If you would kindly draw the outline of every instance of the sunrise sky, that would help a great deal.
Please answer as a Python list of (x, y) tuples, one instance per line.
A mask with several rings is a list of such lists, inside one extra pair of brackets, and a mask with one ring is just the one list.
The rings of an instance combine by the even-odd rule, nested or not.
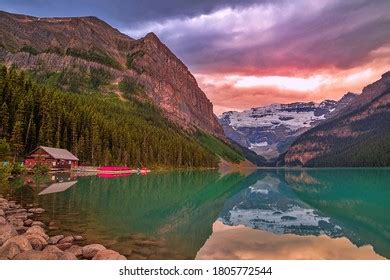
[(74, 16), (95, 15), (132, 37), (139, 38), (151, 31), (156, 33), (190, 69), (197, 79), (200, 86), (214, 104), (214, 111), (218, 114), (228, 110), (239, 110), (278, 102), (285, 103), (300, 101), (320, 101), (324, 99), (338, 99), (348, 91), (361, 92), (362, 87), (380, 78), (381, 74), (390, 70), (390, 0), (333, 0), (321, 1), (299, 0), (292, 1), (276, 0), (241, 1), (237, 0), (192, 1), (178, 0), (153, 1), (149, 0), (138, 1), (102, 0), (91, 1), (85, 0), (1, 0), (0, 9), (11, 12), (42, 16)]

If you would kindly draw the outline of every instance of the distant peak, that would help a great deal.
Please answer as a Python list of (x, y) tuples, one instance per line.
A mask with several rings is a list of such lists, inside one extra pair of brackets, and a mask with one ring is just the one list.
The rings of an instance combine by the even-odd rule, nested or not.
[(146, 34), (144, 38), (144, 39), (149, 40), (156, 41), (160, 42), (160, 40), (157, 35), (153, 32), (150, 32)]
[(382, 76), (382, 78), (386, 78), (390, 77), (390, 71), (385, 72)]
[(342, 97), (345, 98), (349, 98), (354, 97), (358, 95), (357, 93), (349, 92), (348, 92)]
[(351, 92), (347, 92), (346, 94), (341, 97), (338, 101), (338, 103), (342, 103), (346, 102), (350, 103), (349, 102), (354, 99), (358, 96), (358, 94)]
[(153, 38), (158, 38), (156, 34), (154, 32), (150, 32), (146, 34), (145, 37), (146, 38), (150, 38), (148, 37)]

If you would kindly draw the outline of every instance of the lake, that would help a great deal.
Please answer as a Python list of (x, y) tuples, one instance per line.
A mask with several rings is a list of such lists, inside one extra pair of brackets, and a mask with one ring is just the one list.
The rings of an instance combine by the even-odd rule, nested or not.
[(116, 250), (130, 259), (373, 259), (390, 258), (390, 169), (305, 169), (301, 170), (265, 169), (246, 174), (236, 173), (222, 175), (216, 171), (195, 171), (153, 172), (145, 176), (132, 175), (127, 177), (101, 178), (95, 176), (79, 177), (66, 174), (19, 178), (1, 187), (1, 192), (9, 194), (24, 205), (37, 204), (46, 209), (42, 219), (55, 225), (49, 232), (50, 236), (61, 233), (83, 235), (89, 243), (100, 243), (111, 249)]

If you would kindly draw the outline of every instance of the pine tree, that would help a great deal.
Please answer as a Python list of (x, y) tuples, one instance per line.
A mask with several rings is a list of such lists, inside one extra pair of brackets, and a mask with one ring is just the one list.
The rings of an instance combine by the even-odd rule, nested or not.
[(4, 102), (0, 109), (0, 137), (7, 137), (8, 135), (9, 116), (8, 112), (8, 108), (6, 103)]
[(14, 162), (23, 150), (24, 145), (23, 140), (23, 125), (21, 121), (19, 120), (17, 120), (14, 126), (12, 133), (11, 139), (12, 147), (14, 155)]
[[(3, 96), (5, 87), (6, 85), (7, 79), (6, 81), (7, 75), (7, 70), (6, 65), (5, 67), (4, 65), (0, 67), (0, 92), (1, 96)], [(4, 101), (3, 99), (2, 101)]]
[(100, 159), (101, 145), (101, 141), (99, 133), (99, 128), (96, 117), (94, 116), (92, 117), (91, 132), (91, 160), (94, 165), (98, 163)]
[(8, 161), (10, 160), (11, 152), (9, 144), (5, 138), (2, 138), (0, 141), (0, 161)]

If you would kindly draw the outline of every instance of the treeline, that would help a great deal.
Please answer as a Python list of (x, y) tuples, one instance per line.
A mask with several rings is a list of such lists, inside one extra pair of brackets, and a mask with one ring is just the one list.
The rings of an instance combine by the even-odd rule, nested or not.
[(59, 48), (53, 47), (47, 49), (40, 52), (32, 46), (24, 45), (18, 52), (26, 52), (32, 55), (38, 55), (42, 53), (52, 53), (63, 56), (68, 55), (66, 56), (71, 56), (98, 63), (105, 65), (112, 68), (118, 69), (122, 69), (122, 67), (118, 61), (108, 55), (104, 53), (91, 50), (86, 51), (86, 50), (77, 49), (73, 48), (68, 48), (64, 51)]
[(98, 94), (84, 94), (68, 93), (40, 85), (26, 78), (24, 72), (2, 66), (0, 70), (0, 138), (6, 139), (10, 146), (13, 157), (20, 160), (37, 146), (41, 145), (65, 148), (77, 155), (83, 164), (101, 165), (114, 164), (125, 164), (132, 166), (140, 164), (152, 166), (193, 167), (213, 167), (217, 165), (218, 159), (214, 154), (203, 147), (196, 141), (169, 123), (153, 105), (141, 103), (132, 98), (127, 102), (121, 102), (115, 97), (109, 97)]
[[(374, 113), (366, 118), (351, 122), (350, 126), (353, 132), (359, 133), (359, 136), (341, 137), (336, 137), (332, 136), (320, 137), (312, 133), (304, 136), (299, 139), (302, 141), (307, 141), (313, 143), (320, 143), (328, 148), (320, 155), (307, 162), (305, 166), (312, 167), (386, 167), (390, 166), (390, 108), (386, 107), (383, 111)], [(327, 126), (330, 128), (338, 127), (338, 123), (332, 123)], [(289, 165), (302, 165), (299, 161)], [(357, 111), (356, 114), (357, 115), (365, 111)]]
[(103, 86), (107, 86), (111, 83), (112, 77), (111, 73), (107, 71), (102, 68), (95, 68), (93, 67), (89, 68), (81, 66), (76, 68), (63, 69), (62, 71), (46, 71), (42, 69), (37, 71), (38, 70), (29, 70), (25, 73), (27, 77), (32, 79), (38, 82), (49, 86), (67, 91), (78, 93), (95, 92), (99, 90), (103, 90)]

